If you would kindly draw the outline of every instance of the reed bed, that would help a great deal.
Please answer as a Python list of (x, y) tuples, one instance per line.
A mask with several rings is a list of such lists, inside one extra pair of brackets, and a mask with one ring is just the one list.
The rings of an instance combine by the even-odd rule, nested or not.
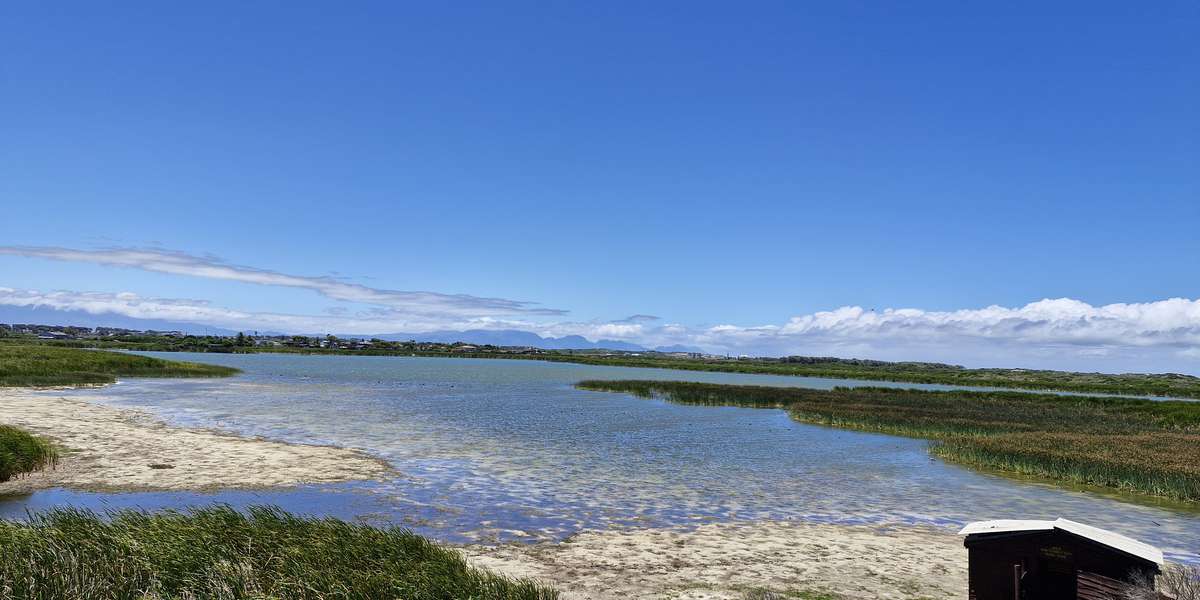
[(1200, 501), (1200, 433), (1169, 433), (1109, 434), (1038, 432), (948, 439), (932, 448), (934, 454), (952, 461), (1021, 474), (1190, 501)]
[(577, 385), (583, 389), (629, 393), (644, 397), (660, 397), (676, 403), (784, 409), (801, 422), (934, 440), (931, 452), (944, 458), (969, 465), (1194, 502), (1200, 501), (1200, 403), (1103, 397), (1068, 396), (1014, 392), (927, 391), (884, 388), (837, 388), (833, 390), (650, 381), (583, 381)]
[(1138, 373), (1117, 374), (1005, 368), (966, 368), (959, 366), (934, 363), (890, 362), (814, 357), (756, 358), (738, 360), (718, 359), (700, 359), (650, 356), (565, 354), (553, 353), (533, 355), (501, 355), (464, 353), (459, 356), (528, 359), (587, 364), (723, 372), (733, 372), (873, 381), (882, 381), (974, 387), (986, 387), (1032, 390), (1053, 390), (1116, 395), (1200, 398), (1200, 377), (1173, 373), (1152, 374)]
[(130, 354), (43, 345), (19, 345), (1, 344), (0, 349), (0, 386), (23, 386), (38, 387), (113, 383), (117, 377), (217, 377), (237, 374), (238, 370), (230, 367), (166, 360)]
[(409, 600), (493, 599), (502, 600), (550, 600), (558, 597), (556, 591), (527, 580), (515, 580), (470, 567), (458, 553), (401, 528), (379, 528), (339, 520), (298, 517), (273, 507), (252, 507), (245, 514), (223, 505), (182, 512), (123, 511), (100, 515), (86, 510), (67, 508), (31, 515), (28, 521), (0, 521), (0, 597), (85, 600), (246, 599), (346, 599), (403, 598)]
[(48, 441), (18, 428), (7, 425), (0, 425), (0, 483), (56, 464), (58, 459), (57, 449)]

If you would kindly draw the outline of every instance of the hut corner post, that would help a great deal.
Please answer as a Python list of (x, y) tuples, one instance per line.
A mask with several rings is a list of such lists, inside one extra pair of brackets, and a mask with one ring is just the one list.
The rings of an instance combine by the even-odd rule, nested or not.
[(1022, 564), (1018, 563), (1013, 564), (1013, 589), (1014, 593), (1013, 600), (1021, 600), (1021, 580), (1023, 573), (1022, 574), (1023, 569)]

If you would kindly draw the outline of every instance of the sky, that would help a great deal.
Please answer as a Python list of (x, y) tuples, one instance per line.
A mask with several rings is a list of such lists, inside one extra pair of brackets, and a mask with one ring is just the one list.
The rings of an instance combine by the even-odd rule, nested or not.
[(362, 334), (479, 329), (509, 329), (745, 354), (817, 354), (976, 365), (1200, 372), (1200, 4), (1180, 3), (896, 3), (516, 2), (204, 3), (6, 3), (0, 12), (0, 305), (166, 319), (233, 329)]

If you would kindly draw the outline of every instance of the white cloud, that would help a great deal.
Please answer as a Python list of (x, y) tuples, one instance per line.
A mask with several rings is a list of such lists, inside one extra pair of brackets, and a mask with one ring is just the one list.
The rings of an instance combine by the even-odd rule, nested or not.
[(0, 287), (0, 305), (70, 311), (82, 311), (92, 314), (112, 314), (140, 319), (154, 319), (213, 326), (237, 330), (270, 330), (291, 333), (325, 333), (370, 334), (394, 332), (422, 332), (445, 328), (456, 329), (472, 328), (473, 320), (447, 321), (440, 317), (432, 318), (401, 316), (391, 313), (381, 316), (368, 313), (339, 313), (312, 315), (246, 311), (220, 306), (201, 300), (146, 297), (127, 292), (117, 293), (61, 291), (46, 292)]
[(567, 311), (539, 307), (530, 302), (478, 296), (420, 291), (403, 291), (374, 288), (326, 276), (303, 276), (232, 264), (211, 256), (198, 256), (180, 252), (154, 249), (118, 248), (95, 250), (81, 250), (57, 247), (25, 246), (0, 246), (0, 254), (141, 269), (148, 271), (273, 286), (307, 289), (334, 300), (382, 306), (404, 314), (434, 317), (473, 317), (497, 315), (561, 316)]
[(895, 339), (941, 341), (960, 338), (1032, 344), (1054, 344), (1092, 346), (1189, 346), (1200, 344), (1200, 301), (1178, 298), (1146, 303), (1094, 306), (1074, 299), (1063, 298), (1040, 300), (1014, 309), (994, 305), (980, 309), (949, 311), (926, 311), (918, 309), (889, 309), (878, 312), (865, 310), (860, 307), (846, 307), (792, 318), (780, 331), (780, 335), (831, 340), (856, 339)]

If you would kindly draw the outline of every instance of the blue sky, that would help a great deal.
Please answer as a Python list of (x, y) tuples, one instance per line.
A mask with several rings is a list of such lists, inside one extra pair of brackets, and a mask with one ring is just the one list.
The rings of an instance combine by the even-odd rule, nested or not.
[[(1200, 7), (1194, 3), (1041, 5), (830, 3), (375, 3), (340, 9), (324, 3), (212, 3), (183, 7), (158, 3), (9, 5), (0, 8), (0, 237), (0, 302), (146, 316), (169, 304), (194, 320), (236, 328), (332, 328), (357, 333), (486, 327), (700, 346), (714, 350), (757, 353), (796, 352), (996, 363), (1200, 370), (1200, 110)], [(280, 286), (244, 275), (211, 277), (213, 264), (309, 279)], [(840, 314), (835, 325), (786, 334), (787, 324), (822, 313)], [(319, 282), (432, 295), (365, 297)], [(919, 311), (882, 323), (869, 317), (891, 308)], [(112, 251), (157, 252), (114, 260)], [(861, 307), (867, 317), (846, 317), (842, 307)], [(1028, 305), (1045, 299), (1069, 299), (1077, 304)], [(152, 267), (171, 256), (171, 274)], [(998, 318), (989, 305), (1016, 311)], [(1142, 308), (1101, 310), (1117, 302)]]

